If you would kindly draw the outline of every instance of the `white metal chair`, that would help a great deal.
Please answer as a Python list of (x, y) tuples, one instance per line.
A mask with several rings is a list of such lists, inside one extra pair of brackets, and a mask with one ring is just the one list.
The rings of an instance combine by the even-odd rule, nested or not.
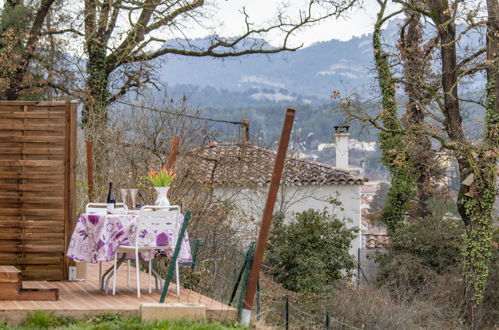
[[(88, 214), (106, 214), (107, 212), (107, 203), (96, 203), (92, 202), (87, 204), (85, 209), (85, 213)], [(127, 210), (127, 206), (123, 203), (115, 203), (115, 209), (120, 209)]]
[[(107, 214), (107, 203), (99, 203), (91, 202), (86, 205), (85, 210), (85, 214)], [(101, 287), (102, 275), (102, 263), (100, 262), (98, 263), (99, 267), (99, 288)], [(127, 210), (127, 206), (123, 203), (116, 203), (115, 206), (116, 209), (120, 209)], [(129, 264), (128, 262), (128, 266), (129, 268)]]
[[(180, 207), (175, 204), (170, 206), (144, 206), (140, 211), (136, 230), (135, 245), (126, 246), (121, 245), (116, 249), (114, 261), (113, 284), (113, 295), (115, 295), (116, 287), (117, 267), (118, 253), (122, 252), (124, 253), (131, 252), (135, 252), (135, 259), (137, 295), (140, 299), (140, 265), (139, 252), (149, 252), (149, 262), (148, 266), (149, 272), (149, 293), (152, 293), (152, 261), (155, 250), (163, 249), (167, 246), (159, 245), (155, 241), (153, 245), (144, 245), (145, 241), (139, 236), (144, 230), (149, 232), (154, 231), (171, 231), (173, 234), (173, 242), (177, 241), (180, 228), (179, 220), (180, 216)], [(180, 285), (179, 276), (178, 263), (177, 261), (175, 266), (176, 274), (176, 279), (177, 295), (180, 296)], [(156, 235), (153, 236), (155, 240)]]

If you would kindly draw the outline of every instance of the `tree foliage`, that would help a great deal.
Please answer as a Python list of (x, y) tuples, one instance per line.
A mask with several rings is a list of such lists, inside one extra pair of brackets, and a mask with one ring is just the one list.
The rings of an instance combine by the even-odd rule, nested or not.
[(37, 2), (24, 5), (23, 0), (9, 0), (4, 3), (1, 14), (0, 23), (0, 99), (15, 100), (24, 95), (29, 94), (32, 87), (37, 79), (36, 74), (40, 74), (34, 67), (33, 62), (43, 56), (37, 56), (37, 51), (43, 38), (43, 31), (44, 23), (49, 11), (55, 0), (41, 0), (38, 6)]
[(290, 290), (307, 293), (313, 293), (331, 289), (340, 279), (351, 277), (356, 264), (353, 256), (349, 252), (352, 240), (357, 236), (358, 228), (347, 229), (344, 222), (326, 210), (320, 211), (309, 209), (296, 215), (292, 220), (286, 219), (282, 216), (277, 216), (274, 220), (267, 257), (267, 262), (276, 281), (282, 283), (284, 287)]
[[(386, 269), (395, 257), (399, 255), (410, 255), (418, 259), (421, 264), (433, 270), (438, 273), (442, 273), (461, 268), (463, 259), (463, 248), (465, 237), (465, 233), (463, 223), (453, 214), (443, 208), (437, 209), (433, 208), (434, 215), (414, 221), (408, 222), (400, 226), (398, 230), (390, 235), (390, 240), (387, 246), (388, 254), (382, 255), (378, 258), (381, 262), (381, 277), (386, 277), (387, 273)], [(442, 203), (438, 200), (432, 202), (433, 205)]]
[(409, 208), (409, 203), (414, 196), (416, 191), (416, 183), (417, 173), (409, 157), (409, 152), (398, 115), (398, 107), (396, 97), (396, 87), (392, 72), (388, 54), (383, 50), (382, 41), (382, 26), (394, 14), (385, 16), (384, 12), (386, 7), (387, 1), (381, 2), (382, 6), (373, 32), (373, 45), (375, 64), (378, 75), (378, 81), (381, 93), (381, 102), (382, 108), (380, 112), (380, 117), (385, 129), (380, 132), (379, 137), (380, 148), (382, 152), (382, 162), (388, 169), (392, 175), (391, 182), (391, 186), (388, 192), (387, 199), (381, 215), (383, 222), (387, 224), (389, 230), (394, 232), (401, 223), (402, 223)]

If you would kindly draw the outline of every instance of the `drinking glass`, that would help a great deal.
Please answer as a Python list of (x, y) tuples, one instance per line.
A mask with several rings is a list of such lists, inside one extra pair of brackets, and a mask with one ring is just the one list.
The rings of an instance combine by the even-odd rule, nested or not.
[(132, 201), (132, 209), (135, 209), (136, 207), (136, 198), (138, 191), (138, 189), (136, 188), (132, 189), (129, 189)]
[(125, 206), (126, 208), (127, 202), (126, 200), (128, 192), (127, 189), (120, 189), (121, 197), (121, 199), (123, 203)]

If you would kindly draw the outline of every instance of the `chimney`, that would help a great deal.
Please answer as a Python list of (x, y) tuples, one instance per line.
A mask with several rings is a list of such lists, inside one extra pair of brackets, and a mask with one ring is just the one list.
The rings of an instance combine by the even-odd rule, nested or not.
[(336, 163), (336, 168), (349, 169), (349, 134), (348, 129), (349, 131), (349, 126), (334, 126), (335, 131)]

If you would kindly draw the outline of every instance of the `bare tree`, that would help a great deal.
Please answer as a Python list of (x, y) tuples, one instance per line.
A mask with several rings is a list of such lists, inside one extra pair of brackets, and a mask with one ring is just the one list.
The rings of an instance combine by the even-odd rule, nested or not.
[[(300, 13), (298, 21), (294, 21), (283, 12), (279, 13), (275, 23), (257, 28), (243, 8), (245, 31), (235, 37), (226, 38), (213, 34), (204, 45), (194, 45), (186, 36), (187, 31), (194, 26), (203, 26), (206, 20), (208, 4), (203, 0), (148, 0), (142, 1), (112, 0), (104, 1), (84, 0), (84, 29), (85, 51), (88, 58), (86, 66), (86, 87), (84, 121), (85, 127), (103, 125), (107, 123), (107, 106), (131, 90), (153, 82), (153, 76), (151, 70), (151, 60), (167, 54), (200, 57), (205, 56), (223, 58), (259, 53), (270, 54), (299, 48), (289, 45), (289, 39), (299, 28), (316, 22), (321, 19), (339, 15), (352, 6), (355, 0), (337, 1), (310, 0), (308, 7)], [(280, 32), (282, 36), (281, 46), (272, 47), (264, 39), (269, 33)], [(319, 8), (328, 9), (327, 13), (315, 18), (313, 12)], [(159, 37), (160, 35), (173, 36), (180, 34), (181, 38), (171, 39)]]

